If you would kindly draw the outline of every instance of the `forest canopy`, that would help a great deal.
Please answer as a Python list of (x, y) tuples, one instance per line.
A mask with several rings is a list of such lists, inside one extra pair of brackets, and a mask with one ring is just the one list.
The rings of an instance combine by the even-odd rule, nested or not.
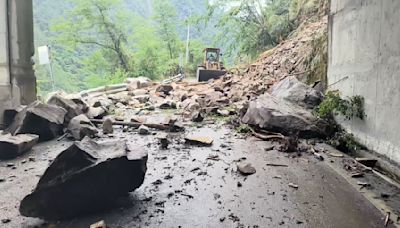
[[(188, 76), (195, 73), (198, 64), (202, 62), (202, 50), (207, 47), (220, 47), (224, 54), (223, 60), (228, 66), (252, 61), (262, 52), (278, 44), (292, 32), (308, 14), (314, 14), (326, 0), (167, 0), (34, 0), (35, 38), (36, 47), (46, 45), (51, 47), (52, 67), (56, 89), (74, 92), (98, 86), (123, 82), (125, 78), (143, 76), (153, 79), (162, 79), (177, 74), (181, 65)], [(50, 66), (35, 64), (39, 93), (47, 93), (51, 91)], [(190, 42), (187, 46), (188, 29), (190, 33)], [(185, 52), (188, 45), (190, 52)]]

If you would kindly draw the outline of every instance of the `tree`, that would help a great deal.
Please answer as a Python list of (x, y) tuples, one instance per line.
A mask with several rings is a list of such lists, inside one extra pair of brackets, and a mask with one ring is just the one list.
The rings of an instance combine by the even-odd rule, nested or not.
[(177, 27), (178, 21), (179, 21), (177, 17), (176, 9), (169, 0), (155, 0), (153, 5), (154, 7), (154, 15), (153, 17), (157, 25), (158, 32), (161, 38), (165, 44), (168, 50), (169, 54), (171, 60), (176, 59), (179, 55), (180, 48), (180, 44)]
[(113, 74), (121, 69), (126, 72), (132, 71), (131, 64), (131, 60), (126, 50), (127, 36), (128, 30), (125, 26), (128, 20), (126, 14), (121, 9), (121, 0), (71, 0), (75, 7), (70, 11), (66, 17), (59, 20), (53, 27), (53, 31), (60, 32), (57, 40), (69, 48), (76, 48), (83, 52), (90, 52), (92, 60), (88, 60), (85, 62), (92, 64), (100, 60), (101, 65), (97, 64), (96, 69), (100, 69), (105, 74)]
[(206, 21), (214, 19), (217, 14), (218, 21), (216, 25), (221, 31), (216, 38), (227, 47), (229, 55), (235, 55), (239, 58), (245, 56), (249, 57), (253, 59), (261, 52), (275, 46), (289, 35), (299, 24), (299, 18), (306, 14), (303, 12), (310, 12), (316, 9), (327, 0), (215, 0), (209, 7), (209, 12)]

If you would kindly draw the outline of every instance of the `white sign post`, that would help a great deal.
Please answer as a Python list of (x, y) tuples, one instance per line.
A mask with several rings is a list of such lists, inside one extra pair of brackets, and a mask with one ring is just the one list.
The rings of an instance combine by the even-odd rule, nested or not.
[(46, 45), (47, 46), (42, 46), (38, 47), (38, 51), (39, 63), (40, 65), (44, 65), (48, 64), (50, 69), (50, 74), (52, 86), (53, 91), (55, 91), (55, 83), (53, 74), (53, 70), (51, 62), (50, 51), (50, 47)]

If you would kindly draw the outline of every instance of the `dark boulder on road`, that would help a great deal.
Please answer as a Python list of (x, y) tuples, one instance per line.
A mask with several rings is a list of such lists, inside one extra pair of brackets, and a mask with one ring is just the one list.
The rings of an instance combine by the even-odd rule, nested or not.
[(65, 116), (65, 124), (68, 124), (70, 120), (79, 115), (86, 113), (88, 109), (87, 105), (80, 99), (75, 97), (75, 101), (66, 97), (68, 96), (60, 93), (55, 93), (57, 94), (52, 95), (47, 102), (47, 104), (51, 105), (58, 106), (65, 109), (67, 112)]
[(7, 128), (5, 132), (13, 135), (22, 134), (34, 134), (38, 135), (41, 141), (50, 140), (54, 138), (63, 133), (64, 118), (67, 112), (64, 108), (56, 106), (44, 104), (38, 101), (32, 103), (19, 112), (15, 117), (13, 123)]
[(317, 117), (313, 116), (311, 112), (303, 108), (283, 99), (274, 97), (269, 94), (260, 95), (256, 100), (250, 102), (247, 112), (242, 118), (242, 122), (259, 128), (282, 133), (287, 134), (297, 134), (301, 137), (324, 137), (329, 135), (329, 126), (327, 122)]
[(58, 155), (42, 176), (35, 190), (21, 201), (19, 210), (22, 215), (30, 217), (36, 217), (49, 220), (56, 220), (69, 218), (104, 209), (112, 205), (117, 197), (123, 196), (139, 187), (143, 183), (146, 171), (147, 156), (147, 152), (139, 147), (135, 148), (124, 141), (112, 141), (101, 143), (97, 143), (86, 138), (82, 142), (77, 142), (67, 149)]
[(11, 159), (23, 154), (23, 153), (27, 152), (32, 149), (33, 146), (38, 142), (39, 136), (30, 134), (22, 134), (14, 136), (10, 135), (12, 134), (8, 134), (2, 135), (0, 133), (0, 159)]

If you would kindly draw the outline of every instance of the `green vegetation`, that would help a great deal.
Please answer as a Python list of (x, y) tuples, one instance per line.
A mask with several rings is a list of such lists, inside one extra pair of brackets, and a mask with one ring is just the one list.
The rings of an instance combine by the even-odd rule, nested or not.
[[(56, 88), (71, 92), (108, 84), (120, 83), (127, 77), (145, 76), (154, 79), (160, 79), (177, 74), (179, 70), (179, 63), (184, 62), (185, 54), (187, 25), (190, 24), (192, 29), (190, 46), (190, 53), (193, 60), (185, 65), (186, 73), (193, 73), (202, 57), (202, 50), (205, 46), (202, 34), (198, 32), (202, 26), (197, 25), (194, 19), (199, 14), (206, 11), (206, 2), (196, 3), (199, 1), (151, 0), (144, 1), (138, 0), (70, 0), (66, 1), (58, 0), (34, 0), (35, 46), (50, 45), (53, 63), (53, 71), (55, 76)], [(38, 78), (38, 92), (44, 94), (51, 91), (51, 83), (48, 65), (35, 65), (36, 74)]]
[(354, 137), (354, 135), (346, 132), (343, 130), (339, 130), (341, 131), (336, 132), (328, 141), (329, 144), (340, 150), (344, 152), (355, 152), (359, 150), (365, 149), (365, 147), (359, 143), (357, 141)]
[(339, 114), (343, 116), (348, 120), (355, 118), (364, 119), (365, 115), (364, 110), (364, 98), (360, 96), (354, 96), (347, 99), (342, 99), (337, 91), (329, 91), (326, 95), (324, 101), (317, 107), (315, 111), (317, 115), (321, 118), (328, 120), (332, 120), (334, 116)]
[(315, 114), (321, 118), (325, 119), (330, 124), (334, 134), (329, 138), (327, 142), (338, 149), (345, 152), (352, 152), (366, 148), (357, 141), (352, 134), (348, 133), (341, 127), (335, 122), (334, 116), (339, 115), (343, 116), (347, 120), (355, 118), (364, 119), (365, 115), (364, 110), (364, 98), (360, 96), (354, 96), (347, 99), (342, 99), (337, 91), (329, 91), (325, 96), (324, 100), (315, 110)]
[[(303, 21), (323, 8), (320, 4), (326, 4), (327, 0), (215, 0), (211, 1), (203, 0), (81, 0), (34, 0), (35, 46), (50, 45), (56, 88), (70, 92), (78, 91), (102, 85), (121, 82), (127, 77), (145, 76), (154, 79), (161, 79), (177, 74), (180, 66), (184, 67), (186, 74), (194, 74), (197, 66), (202, 60), (202, 50), (206, 47), (220, 47), (225, 54), (224, 61), (232, 64), (255, 58), (259, 53), (274, 46), (289, 35)], [(52, 90), (48, 65), (34, 65), (38, 79), (38, 91), (43, 94)], [(189, 61), (186, 61), (186, 40), (188, 25), (190, 28)]]
[(327, 7), (327, 0), (252, 0), (241, 1), (216, 0), (209, 8), (209, 13), (205, 20), (208, 21), (215, 19), (216, 14), (218, 17), (216, 27), (220, 30), (216, 38), (221, 42), (225, 43), (226, 52), (237, 60), (252, 60), (262, 52), (277, 45), (288, 36), (294, 30), (298, 27), (303, 20), (312, 20), (311, 15), (318, 15), (318, 11)]
[(237, 133), (245, 134), (248, 133), (252, 132), (252, 128), (247, 124), (241, 124), (237, 127), (235, 128), (237, 129), (235, 129)]

